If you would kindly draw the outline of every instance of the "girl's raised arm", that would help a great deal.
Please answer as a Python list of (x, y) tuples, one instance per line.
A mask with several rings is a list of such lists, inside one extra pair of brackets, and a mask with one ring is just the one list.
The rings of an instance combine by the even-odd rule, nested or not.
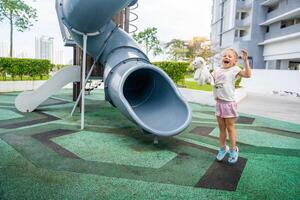
[(251, 70), (248, 58), (248, 52), (245, 50), (240, 51), (242, 52), (242, 56), (241, 56), (244, 62), (244, 68), (243, 70), (239, 72), (239, 75), (245, 78), (250, 78), (251, 76)]

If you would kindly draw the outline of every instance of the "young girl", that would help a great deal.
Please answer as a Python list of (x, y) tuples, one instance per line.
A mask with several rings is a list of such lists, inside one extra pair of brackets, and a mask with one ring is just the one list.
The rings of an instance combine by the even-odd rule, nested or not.
[[(238, 159), (238, 148), (236, 145), (236, 138), (235, 121), (238, 116), (237, 111), (237, 105), (235, 101), (234, 95), (235, 89), (235, 81), (239, 75), (240, 76), (246, 78), (250, 78), (251, 74), (251, 71), (248, 58), (248, 52), (242, 49), (242, 57), (244, 64), (244, 69), (242, 70), (237, 66), (238, 54), (234, 49), (228, 48), (223, 53), (221, 67), (214, 71), (213, 76), (215, 81), (214, 92), (214, 96), (216, 100), (216, 117), (218, 122), (220, 134), (219, 138), (220, 148), (218, 153), (216, 157), (218, 161), (222, 161), (229, 151), (228, 163), (232, 164), (236, 163)], [(229, 136), (230, 142), (230, 149), (226, 144), (227, 132)]]

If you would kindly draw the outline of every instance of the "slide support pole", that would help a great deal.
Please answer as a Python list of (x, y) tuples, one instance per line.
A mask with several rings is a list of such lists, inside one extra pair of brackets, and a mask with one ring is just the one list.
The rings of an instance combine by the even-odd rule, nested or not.
[(81, 128), (83, 131), (84, 127), (85, 110), (85, 81), (86, 65), (86, 57), (87, 41), (87, 34), (84, 34), (83, 37), (83, 53), (82, 70), (82, 78), (81, 80), (82, 84), (82, 88), (81, 93), (82, 93), (81, 112)]

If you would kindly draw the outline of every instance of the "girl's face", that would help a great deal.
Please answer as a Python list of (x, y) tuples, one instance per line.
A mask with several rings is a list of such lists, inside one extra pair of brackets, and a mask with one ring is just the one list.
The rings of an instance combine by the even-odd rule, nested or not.
[(222, 60), (222, 64), (224, 68), (229, 68), (236, 65), (237, 61), (237, 58), (235, 54), (232, 50), (227, 50), (223, 53)]

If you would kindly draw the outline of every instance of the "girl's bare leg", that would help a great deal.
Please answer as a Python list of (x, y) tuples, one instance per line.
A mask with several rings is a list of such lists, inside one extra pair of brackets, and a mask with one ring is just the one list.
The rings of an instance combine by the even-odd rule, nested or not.
[(226, 143), (226, 136), (227, 138), (226, 130), (226, 126), (225, 119), (217, 116), (217, 118), (219, 129), (219, 141), (220, 147), (224, 147)]
[(230, 141), (230, 148), (232, 148), (236, 147), (236, 135), (235, 124), (236, 118), (226, 118), (225, 120), (226, 128), (228, 132)]

